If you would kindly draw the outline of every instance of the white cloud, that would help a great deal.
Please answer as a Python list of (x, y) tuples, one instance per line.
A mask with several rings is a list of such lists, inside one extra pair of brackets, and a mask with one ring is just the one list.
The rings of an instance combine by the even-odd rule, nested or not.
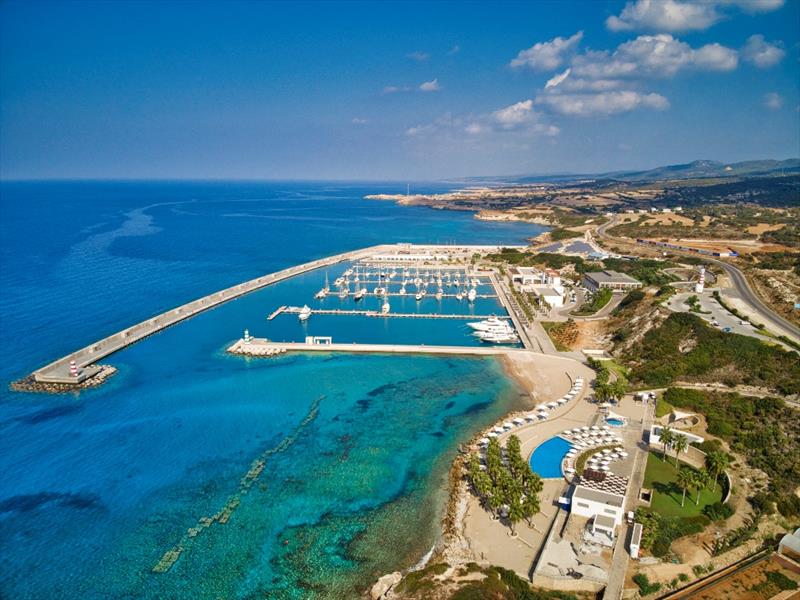
[(627, 112), (642, 108), (664, 110), (669, 107), (669, 101), (664, 97), (655, 93), (642, 93), (631, 90), (616, 91), (582, 94), (567, 93), (563, 94), (545, 94), (537, 97), (537, 104), (543, 105), (560, 115), (585, 117), (594, 116), (605, 116)]
[(355, 117), (352, 119), (352, 123), (356, 125), (362, 125), (368, 123), (368, 120), (363, 118)]
[(775, 92), (771, 92), (764, 95), (763, 100), (765, 107), (771, 110), (778, 110), (783, 107), (784, 102), (783, 97), (779, 94)]
[(422, 62), (426, 61), (430, 58), (430, 54), (425, 52), (420, 51), (416, 51), (407, 54), (406, 57), (418, 62)]
[(535, 117), (533, 110), (533, 100), (527, 99), (497, 110), (492, 113), (492, 117), (499, 126), (504, 129), (512, 129), (533, 121)]
[(696, 49), (668, 34), (643, 35), (622, 44), (613, 52), (605, 51), (590, 51), (575, 57), (572, 66), (572, 72), (575, 76), (593, 79), (605, 79), (647, 77), (671, 77), (681, 70), (692, 68), (703, 70), (728, 71), (736, 68), (738, 61), (738, 51), (716, 44), (709, 44)]
[(561, 66), (568, 55), (572, 53), (583, 37), (584, 32), (580, 31), (568, 38), (557, 37), (547, 42), (540, 42), (528, 49), (520, 51), (515, 59), (510, 62), (510, 66), (514, 68), (526, 67), (542, 71), (553, 70)]
[(609, 30), (616, 31), (638, 30), (673, 31), (705, 30), (721, 18), (712, 2), (697, 3), (674, 0), (638, 0), (626, 4), (619, 16), (611, 16), (605, 21)]
[(613, 31), (644, 30), (662, 32), (698, 31), (707, 29), (724, 18), (729, 7), (738, 8), (748, 13), (767, 12), (778, 9), (784, 4), (784, 0), (634, 0), (627, 2), (619, 16), (610, 16), (606, 21), (607, 28)]
[(545, 89), (555, 88), (556, 87), (567, 79), (572, 69), (567, 68), (564, 72), (556, 75), (551, 78), (546, 82)]
[(782, 60), (785, 55), (785, 51), (782, 48), (779, 43), (770, 43), (765, 40), (763, 35), (756, 34), (749, 37), (741, 52), (743, 59), (759, 68), (767, 68), (773, 66)]
[(419, 90), (425, 92), (433, 92), (438, 91), (442, 89), (439, 83), (437, 78), (430, 81), (422, 83), (419, 87)]

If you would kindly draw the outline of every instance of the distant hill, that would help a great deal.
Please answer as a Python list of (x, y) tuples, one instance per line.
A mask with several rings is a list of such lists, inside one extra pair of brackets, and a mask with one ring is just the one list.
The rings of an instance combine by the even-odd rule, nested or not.
[(594, 174), (561, 174), (526, 176), (502, 178), (482, 178), (486, 180), (492, 179), (496, 182), (517, 183), (535, 183), (551, 181), (602, 180), (610, 180), (635, 182), (716, 178), (776, 176), (800, 173), (800, 157), (783, 160), (757, 160), (734, 163), (725, 163), (708, 160), (697, 160), (686, 164), (670, 165), (647, 170), (635, 171), (623, 171)]

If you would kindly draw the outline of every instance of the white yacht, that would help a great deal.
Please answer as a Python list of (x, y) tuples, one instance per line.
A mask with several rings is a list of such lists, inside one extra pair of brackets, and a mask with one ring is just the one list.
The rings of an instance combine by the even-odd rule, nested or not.
[(377, 296), (385, 295), (386, 291), (384, 287), (380, 286), (376, 286), (373, 291), (373, 293)]
[(381, 309), (381, 313), (385, 315), (389, 313), (390, 309), (390, 305), (387, 297), (385, 296), (384, 295), (384, 300)]
[(303, 322), (307, 320), (311, 316), (312, 312), (311, 308), (305, 304), (298, 314), (299, 321)]
[(463, 295), (462, 291), (459, 290), (454, 297), (459, 301), (463, 299)]
[(405, 295), (407, 292), (405, 285), (407, 283), (404, 281), (401, 286), (399, 290), (399, 294), (401, 295)]
[(368, 291), (366, 287), (360, 287), (362, 288), (357, 288), (357, 289), (354, 294), (354, 301), (358, 301), (365, 297)]
[(476, 331), (488, 331), (493, 329), (504, 328), (511, 330), (511, 328), (507, 321), (497, 318), (494, 314), (487, 319), (482, 321), (467, 323), (468, 327)]
[(467, 297), (470, 302), (472, 302), (476, 299), (477, 295), (477, 291), (473, 286), (469, 291)]
[(508, 343), (517, 343), (519, 339), (515, 332), (508, 333), (486, 332), (476, 332), (476, 334), (482, 342), (489, 343), (507, 344)]
[(349, 287), (342, 287), (338, 293), (339, 298), (344, 299), (349, 295)]
[(324, 299), (328, 294), (330, 290), (327, 273), (325, 279), (325, 283), (324, 287), (319, 290), (315, 295), (315, 299)]
[(424, 295), (422, 290), (418, 290), (415, 296), (416, 301), (421, 301)]

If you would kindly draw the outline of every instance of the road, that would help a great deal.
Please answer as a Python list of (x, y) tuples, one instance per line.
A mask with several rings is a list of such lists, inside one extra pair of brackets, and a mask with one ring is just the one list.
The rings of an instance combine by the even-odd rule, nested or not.
[[(800, 342), (800, 329), (790, 322), (774, 312), (766, 306), (750, 286), (744, 273), (737, 267), (725, 261), (704, 255), (671, 249), (670, 253), (701, 258), (707, 262), (718, 266), (724, 270), (729, 277), (733, 289), (740, 299), (748, 305), (759, 317), (765, 326), (780, 333), (786, 333), (796, 341)], [(609, 221), (598, 227), (596, 231), (598, 236), (609, 242), (635, 245), (635, 240), (615, 238), (606, 233), (608, 228), (618, 223), (616, 217), (612, 217)]]

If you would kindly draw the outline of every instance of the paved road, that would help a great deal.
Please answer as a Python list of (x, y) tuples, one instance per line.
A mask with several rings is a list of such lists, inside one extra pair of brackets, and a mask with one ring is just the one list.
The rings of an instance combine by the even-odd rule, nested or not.
[[(772, 311), (769, 307), (764, 304), (750, 286), (744, 273), (737, 267), (727, 262), (712, 257), (671, 249), (671, 253), (686, 256), (699, 257), (709, 263), (717, 265), (723, 269), (729, 276), (733, 289), (739, 297), (755, 312), (768, 328), (777, 329), (780, 334), (784, 332), (800, 343), (800, 328)], [(597, 228), (597, 235), (602, 238), (611, 242), (627, 244), (635, 244), (634, 240), (614, 238), (606, 233), (607, 229), (616, 224), (616, 217), (612, 217), (609, 221)]]

